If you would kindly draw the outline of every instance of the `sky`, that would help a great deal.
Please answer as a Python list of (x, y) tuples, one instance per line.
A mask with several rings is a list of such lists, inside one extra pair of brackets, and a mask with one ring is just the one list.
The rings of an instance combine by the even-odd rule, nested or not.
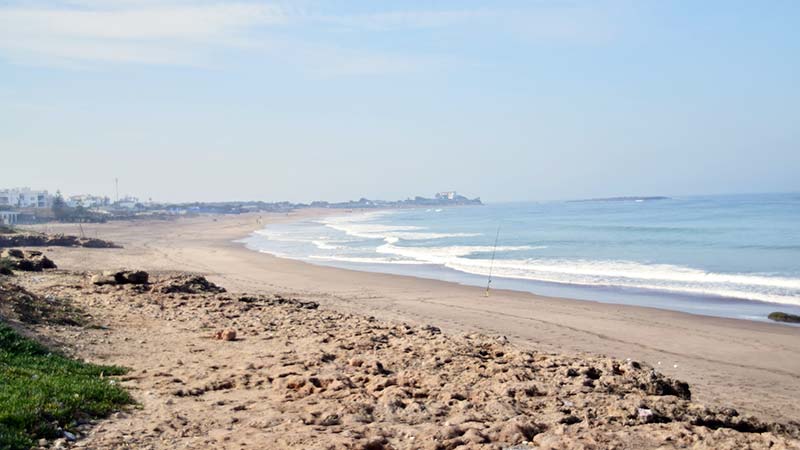
[(676, 195), (800, 191), (800, 1), (629, 0), (425, 1), (85, 0), (12, 0), (0, 2), (0, 187), (26, 186), (71, 194), (88, 193), (114, 196), (114, 179), (119, 178), (120, 193), (162, 201), (289, 200), (399, 199), (451, 189), (489, 201), (545, 200), (627, 195)]

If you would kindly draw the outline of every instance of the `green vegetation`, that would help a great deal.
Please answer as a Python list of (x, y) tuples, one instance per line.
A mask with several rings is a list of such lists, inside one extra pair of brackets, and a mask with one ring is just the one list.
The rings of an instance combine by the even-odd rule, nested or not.
[(53, 199), (51, 209), (55, 219), (64, 222), (105, 222), (106, 218), (102, 215), (88, 210), (82, 206), (72, 207), (69, 206), (64, 199), (60, 191), (57, 191)]
[(800, 323), (800, 316), (786, 313), (782, 312), (774, 312), (770, 314), (769, 313), (768, 318), (774, 321), (792, 323)]
[(15, 264), (10, 260), (7, 258), (0, 258), (0, 275), (13, 275), (13, 269), (15, 268)]
[(84, 363), (52, 352), (40, 344), (20, 335), (4, 324), (0, 322), (0, 449), (27, 450), (33, 445), (35, 439), (61, 437), (57, 427), (69, 428), (79, 420), (104, 416), (126, 404), (133, 402), (126, 391), (103, 376), (124, 374), (125, 370), (115, 366), (101, 366)]
[(18, 232), (12, 227), (13, 226), (6, 225), (0, 225), (0, 234), (14, 234)]

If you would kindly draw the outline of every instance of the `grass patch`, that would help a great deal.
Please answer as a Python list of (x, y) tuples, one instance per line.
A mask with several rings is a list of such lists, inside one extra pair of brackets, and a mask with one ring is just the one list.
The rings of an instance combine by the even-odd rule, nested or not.
[(12, 227), (7, 225), (6, 225), (0, 225), (0, 234), (14, 234), (18, 232)]
[(13, 269), (17, 266), (8, 258), (0, 258), (0, 275), (13, 275)]
[(81, 419), (104, 417), (123, 405), (132, 403), (132, 399), (126, 391), (108, 379), (102, 379), (100, 375), (122, 375), (126, 369), (114, 366), (100, 366), (81, 362), (53, 352), (33, 340), (23, 337), (4, 324), (0, 322), (0, 449), (28, 450), (38, 438), (60, 438), (58, 427), (68, 429)]

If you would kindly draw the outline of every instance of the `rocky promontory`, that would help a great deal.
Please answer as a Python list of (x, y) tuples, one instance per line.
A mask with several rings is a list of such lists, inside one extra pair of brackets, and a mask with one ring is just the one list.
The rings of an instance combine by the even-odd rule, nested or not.
[(53, 235), (24, 232), (18, 233), (0, 234), (0, 248), (17, 247), (74, 247), (97, 248), (122, 248), (112, 242), (100, 239), (59, 234)]

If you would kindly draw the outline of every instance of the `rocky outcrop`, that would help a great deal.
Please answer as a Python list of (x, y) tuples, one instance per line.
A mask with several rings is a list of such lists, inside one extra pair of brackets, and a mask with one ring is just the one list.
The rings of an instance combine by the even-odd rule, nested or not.
[(4, 262), (3, 266), (12, 270), (40, 272), (46, 269), (53, 269), (57, 268), (56, 264), (41, 252), (37, 251), (25, 251), (18, 249), (6, 249), (0, 252), (0, 257)]
[(122, 271), (105, 271), (101, 274), (96, 274), (92, 276), (91, 281), (94, 285), (124, 285), (128, 284), (137, 285), (144, 285), (149, 283), (149, 275), (147, 272), (139, 270), (134, 271), (128, 270), (124, 270)]
[(226, 330), (221, 330), (214, 334), (215, 339), (219, 340), (228, 341), (232, 341), (236, 340), (237, 335), (236, 330), (232, 329), (224, 329)]
[(68, 301), (60, 296), (52, 295), (38, 295), (24, 288), (12, 283), (0, 282), (0, 320), (30, 324), (43, 324), (76, 326), (88, 323), (89, 319), (85, 312), (75, 307)]
[(279, 295), (269, 296), (260, 295), (262, 296), (241, 296), (239, 299), (240, 302), (252, 304), (269, 305), (290, 305), (305, 309), (316, 309), (320, 306), (317, 302), (284, 297)]
[(771, 320), (779, 322), (792, 323), (800, 323), (800, 315), (795, 315), (787, 313), (781, 312), (774, 312), (768, 315), (768, 317)]
[(52, 235), (29, 233), (15, 233), (13, 234), (0, 234), (0, 248), (15, 247), (45, 247), (49, 246), (70, 247), (103, 248), (122, 248), (112, 242), (94, 238), (85, 238), (67, 235)]
[(198, 275), (184, 274), (168, 279), (163, 282), (156, 288), (158, 292), (167, 294), (172, 293), (194, 294), (219, 293), (225, 293), (225, 289), (209, 281), (205, 277)]

